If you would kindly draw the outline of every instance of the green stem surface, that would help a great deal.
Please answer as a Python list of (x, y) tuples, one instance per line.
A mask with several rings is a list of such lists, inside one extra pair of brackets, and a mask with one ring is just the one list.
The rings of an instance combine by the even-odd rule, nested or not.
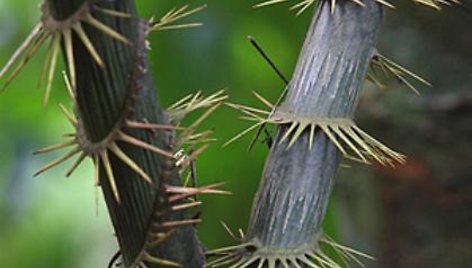
[[(133, 0), (116, 0), (114, 1), (92, 1), (99, 7), (130, 14), (131, 18), (118, 17), (103, 13), (97, 10), (92, 12), (93, 17), (127, 38), (131, 42), (127, 44), (114, 39), (86, 23), (81, 24), (104, 63), (104, 67), (100, 67), (74, 32), (73, 39), (73, 50), (77, 76), (76, 101), (76, 112), (82, 122), (80, 131), (92, 143), (101, 142), (118, 128), (127, 134), (161, 149), (172, 152), (172, 136), (171, 132), (130, 129), (123, 127), (123, 118), (157, 124), (169, 124), (165, 111), (160, 106), (147, 60), (147, 52), (145, 44), (147, 31), (147, 23), (138, 18)], [(177, 169), (164, 164), (164, 157), (148, 150), (121, 142), (117, 142), (118, 147), (151, 177), (152, 184), (147, 183), (144, 179), (110, 151), (108, 153), (119, 194), (120, 202), (116, 200), (102, 161), (100, 160), (100, 183), (114, 228), (125, 267), (130, 267), (142, 252), (151, 227), (157, 225), (155, 211), (159, 209), (158, 218), (163, 221), (181, 220), (191, 218), (184, 212), (169, 212), (166, 202), (167, 195), (163, 189), (164, 185), (180, 185), (181, 181)], [(164, 242), (147, 251), (154, 257), (175, 262), (185, 267), (202, 267), (204, 263), (204, 254), (192, 225), (176, 228), (172, 236)], [(75, 12), (84, 0), (47, 0), (59, 18)], [(161, 267), (161, 265), (146, 262), (147, 267)]]

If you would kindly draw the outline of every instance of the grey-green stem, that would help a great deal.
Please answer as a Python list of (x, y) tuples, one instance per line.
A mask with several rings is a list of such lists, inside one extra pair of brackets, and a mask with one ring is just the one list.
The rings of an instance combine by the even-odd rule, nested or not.
[(381, 27), (383, 15), (382, 6), (372, 0), (364, 0), (364, 7), (349, 1), (338, 1), (333, 14), (330, 9), (330, 1), (321, 1), (307, 34), (295, 71), (291, 80), (286, 98), (278, 110), (301, 116), (312, 118), (351, 118), (357, 106), (359, 96), (369, 62), (375, 47), (376, 38)]
[[(304, 131), (291, 147), (287, 149), (287, 141), (278, 143), (290, 124), (280, 126), (266, 163), (260, 186), (254, 202), (246, 242), (253, 242), (263, 254), (282, 256), (286, 254), (302, 255), (307, 251), (317, 249), (323, 219), (328, 203), (340, 157), (339, 151), (320, 129), (315, 130), (313, 147), (309, 150), (309, 127)], [(367, 67), (374, 49), (375, 41), (382, 22), (383, 12), (380, 5), (371, 0), (366, 0), (364, 8), (350, 1), (338, 1), (333, 14), (330, 8), (330, 1), (321, 1), (317, 9), (309, 29), (293, 76), (289, 84), (286, 98), (275, 111), (290, 114), (292, 118), (308, 118), (314, 121), (320, 118), (351, 118), (356, 108)]]

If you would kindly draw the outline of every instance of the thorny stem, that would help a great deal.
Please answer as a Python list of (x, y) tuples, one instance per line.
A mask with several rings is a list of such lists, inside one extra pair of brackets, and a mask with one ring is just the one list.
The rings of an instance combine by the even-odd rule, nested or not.
[[(278, 256), (282, 258), (284, 254), (293, 255), (303, 255), (308, 251), (317, 250), (321, 231), (321, 225), (328, 202), (336, 171), (340, 158), (340, 153), (324, 132), (318, 129), (314, 130), (314, 142), (312, 148), (308, 146), (311, 129), (306, 127), (290, 148), (287, 148), (287, 140), (279, 142), (290, 125), (281, 125), (278, 129), (274, 145), (267, 160), (259, 189), (254, 203), (247, 235), (245, 242), (251, 242), (258, 248), (254, 254)], [(289, 114), (294, 118), (323, 118), (327, 120), (331, 118), (352, 118), (357, 102), (368, 64), (374, 49), (375, 40), (382, 22), (383, 13), (380, 5), (371, 0), (366, 0), (364, 8), (349, 1), (338, 1), (333, 14), (328, 1), (321, 1), (311, 24), (293, 76), (289, 84), (287, 96), (282, 104), (276, 108), (275, 114), (280, 113)]]
[[(86, 2), (101, 8), (129, 14), (127, 18), (92, 11), (93, 19), (97, 20), (125, 37), (129, 43), (114, 39), (86, 23), (80, 23), (103, 62), (103, 66), (99, 65), (76, 33), (72, 34), (75, 72), (77, 77), (77, 87), (73, 90), (75, 94), (74, 104), (78, 120), (78, 138), (89, 143), (102, 143), (112, 149), (118, 146), (124, 154), (138, 164), (151, 179), (151, 184), (142, 179), (140, 175), (110, 150), (91, 153), (108, 154), (106, 158), (95, 157), (95, 164), (99, 166), (99, 180), (120, 247), (125, 268), (138, 263), (137, 257), (148, 256), (148, 260), (161, 260), (179, 264), (185, 267), (202, 267), (204, 262), (202, 250), (192, 225), (178, 227), (163, 244), (143, 252), (150, 229), (158, 223), (154, 222), (157, 207), (167, 213), (165, 185), (181, 185), (178, 171), (173, 164), (165, 165), (163, 156), (135, 146), (117, 141), (112, 133), (124, 133), (146, 143), (172, 153), (172, 137), (166, 130), (159, 130), (154, 133), (148, 130), (126, 128), (126, 120), (164, 125), (169, 123), (166, 114), (159, 105), (151, 74), (148, 65), (145, 44), (148, 24), (137, 18), (134, 2), (130, 0), (100, 1), (70, 0), (46, 0), (53, 14), (57, 19), (66, 19)], [(176, 212), (159, 214), (159, 220), (170, 222), (183, 221), (190, 218), (184, 210)], [(146, 261), (146, 267), (162, 267), (158, 264)], [(109, 179), (110, 175), (115, 176), (114, 183)], [(63, 46), (63, 55), (67, 53)]]

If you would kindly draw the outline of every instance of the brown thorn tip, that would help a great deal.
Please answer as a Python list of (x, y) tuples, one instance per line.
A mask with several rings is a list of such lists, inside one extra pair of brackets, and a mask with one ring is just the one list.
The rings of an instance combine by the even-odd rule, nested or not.
[(111, 163), (109, 159), (107, 150), (104, 150), (99, 153), (100, 155), (101, 160), (106, 172), (110, 186), (116, 201), (119, 204), (121, 202), (118, 190), (112, 168)]
[(109, 150), (112, 152), (122, 161), (131, 169), (140, 175), (144, 180), (150, 184), (152, 184), (152, 180), (150, 176), (134, 161), (122, 151), (116, 143), (112, 143), (109, 147)]
[(48, 170), (62, 163), (70, 158), (74, 155), (81, 151), (80, 147), (78, 146), (77, 146), (74, 148), (66, 154), (56, 159), (42, 167), (40, 170), (33, 175), (35, 177)]
[(64, 148), (77, 144), (77, 141), (75, 139), (62, 143), (46, 147), (33, 152), (33, 155), (36, 155), (50, 152)]
[(160, 227), (166, 228), (173, 227), (177, 227), (187, 225), (191, 225), (200, 223), (203, 221), (200, 219), (186, 219), (188, 220), (184, 220), (170, 221), (164, 222), (160, 224)]
[(176, 211), (185, 210), (191, 208), (197, 207), (203, 204), (202, 203), (201, 201), (196, 201), (194, 202), (178, 205), (172, 206), (171, 210)]

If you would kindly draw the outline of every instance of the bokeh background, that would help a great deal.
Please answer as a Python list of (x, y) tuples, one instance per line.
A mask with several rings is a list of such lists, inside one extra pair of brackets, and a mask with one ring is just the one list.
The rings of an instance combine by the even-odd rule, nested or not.
[[(446, 8), (440, 12), (404, 1), (398, 1), (396, 10), (388, 10), (385, 25), (379, 41), (379, 51), (423, 76), (433, 84), (432, 88), (417, 85), (423, 95), (417, 96), (393, 79), (387, 80), (388, 89), (378, 89), (367, 81), (357, 117), (359, 125), (387, 144), (409, 156), (408, 164), (396, 169), (387, 169), (374, 165), (366, 166), (346, 161), (337, 176), (337, 183), (325, 223), (325, 231), (340, 242), (375, 256), (377, 261), (366, 261), (366, 267), (468, 267), (472, 261), (472, 127), (472, 7), (470, 0), (464, 0), (463, 6)], [(43, 110), (41, 103), (42, 91), (37, 84), (44, 53), (43, 49), (0, 97), (0, 267), (76, 268), (105, 267), (117, 248), (112, 229), (101, 194), (94, 194), (92, 164), (82, 166), (71, 178), (65, 179), (66, 164), (36, 178), (31, 177), (37, 169), (59, 155), (32, 156), (34, 150), (61, 141), (61, 134), (72, 130), (57, 107), (58, 102), (69, 103), (62, 80), (56, 76), (50, 105)], [(255, 90), (270, 100), (275, 100), (285, 86), (246, 39), (248, 35), (253, 35), (288, 77), (294, 68), (312, 12), (308, 11), (299, 16), (289, 10), (289, 3), (255, 10), (252, 6), (258, 1), (151, 1), (139, 0), (137, 6), (143, 17), (160, 16), (174, 6), (207, 4), (209, 8), (187, 20), (203, 22), (206, 26), (194, 29), (154, 33), (150, 38), (152, 49), (150, 53), (152, 69), (162, 102), (166, 105), (200, 89), (205, 95), (226, 87), (232, 102), (259, 105), (250, 91)], [(218, 140), (197, 160), (199, 181), (203, 184), (224, 181), (232, 196), (204, 197), (203, 222), (198, 228), (200, 236), (207, 247), (212, 248), (235, 243), (220, 224), (221, 220), (234, 230), (246, 228), (252, 203), (268, 150), (264, 144), (258, 143), (251, 152), (246, 152), (252, 134), (223, 149), (222, 144), (250, 124), (237, 118), (238, 113), (227, 108), (222, 108), (206, 122), (205, 127), (215, 130)], [(39, 0), (0, 0), (0, 66), (22, 41), (39, 18)]]

